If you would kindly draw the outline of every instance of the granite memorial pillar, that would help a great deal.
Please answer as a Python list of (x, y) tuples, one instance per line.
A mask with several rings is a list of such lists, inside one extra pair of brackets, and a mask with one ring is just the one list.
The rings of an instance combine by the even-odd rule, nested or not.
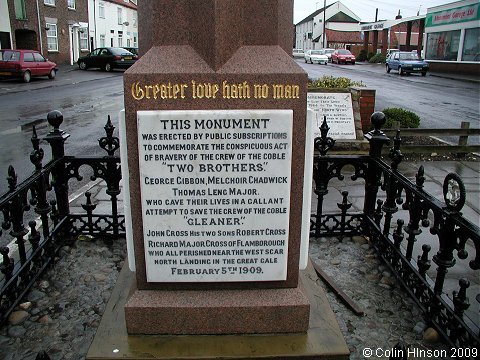
[(140, 58), (124, 75), (126, 144), (128, 149), (128, 175), (132, 229), (132, 247), (136, 279), (125, 307), (126, 326), (129, 334), (233, 334), (306, 332), (309, 324), (309, 302), (299, 283), (302, 236), (302, 204), (304, 185), (307, 75), (291, 58), (293, 0), (158, 0), (138, 2)]

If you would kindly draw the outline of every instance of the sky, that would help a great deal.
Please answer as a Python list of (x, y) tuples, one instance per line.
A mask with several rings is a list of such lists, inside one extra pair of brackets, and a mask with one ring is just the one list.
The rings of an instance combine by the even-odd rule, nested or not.
[[(427, 8), (454, 2), (456, 0), (381, 0), (377, 1), (367, 0), (340, 0), (344, 5), (361, 18), (361, 22), (374, 22), (376, 9), (378, 7), (378, 20), (394, 19), (400, 9), (402, 17), (416, 16), (419, 9), (421, 15), (426, 14)], [(297, 23), (318, 9), (323, 8), (324, 4), (324, 0), (294, 0), (294, 23)], [(337, 1), (335, 0), (326, 0), (327, 6)]]

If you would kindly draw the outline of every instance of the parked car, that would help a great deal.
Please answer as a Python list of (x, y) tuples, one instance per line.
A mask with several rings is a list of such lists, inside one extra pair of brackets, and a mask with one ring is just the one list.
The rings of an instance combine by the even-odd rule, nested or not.
[(326, 65), (328, 62), (328, 58), (323, 50), (307, 50), (305, 53), (304, 58), (306, 63), (310, 62), (311, 64), (315, 63), (322, 64)]
[(336, 50), (335, 49), (329, 48), (323, 48), (325, 49), (321, 49), (325, 52), (325, 54), (328, 58), (329, 62), (333, 62), (331, 61), (331, 57), (332, 53)]
[(386, 60), (386, 71), (388, 74), (392, 70), (397, 70), (400, 75), (403, 75), (411, 73), (420, 73), (425, 77), (429, 68), (429, 64), (418, 56), (416, 53), (410, 52), (393, 52)]
[(37, 51), (33, 50), (22, 50), (2, 49), (0, 52), (0, 77), (18, 78), (22, 79), (25, 83), (29, 83), (32, 77), (43, 76), (47, 76), (51, 79), (54, 79), (58, 70), (56, 63), (50, 61)]
[(85, 70), (89, 68), (99, 68), (108, 72), (116, 68), (123, 68), (125, 69), (133, 65), (138, 58), (138, 56), (122, 48), (114, 47), (108, 47), (104, 48), (98, 48), (85, 56), (78, 58), (77, 63), (81, 70)]
[(294, 58), (303, 58), (304, 56), (304, 50), (302, 49), (293, 49), (292, 54)]
[(336, 63), (338, 64), (343, 63), (347, 64), (348, 63), (355, 64), (356, 59), (354, 55), (348, 50), (344, 49), (337, 49), (332, 53), (331, 58), (332, 63)]

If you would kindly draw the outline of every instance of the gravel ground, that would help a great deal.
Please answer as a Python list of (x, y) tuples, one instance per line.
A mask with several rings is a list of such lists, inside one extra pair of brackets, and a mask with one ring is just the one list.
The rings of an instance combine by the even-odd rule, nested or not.
[[(399, 341), (403, 342), (410, 352), (409, 359), (450, 359), (442, 355), (440, 351), (447, 352), (448, 347), (439, 341), (438, 335), (435, 330), (426, 327), (421, 315), (420, 309), (401, 287), (394, 277), (376, 256), (375, 251), (364, 237), (344, 238), (341, 242), (336, 238), (329, 238), (311, 239), (310, 248), (310, 257), (355, 303), (358, 307), (364, 311), (364, 316), (357, 316), (348, 308), (322, 283), (327, 295), (330, 305), (336, 316), (348, 346), (351, 352), (350, 359), (388, 359), (394, 347)], [(422, 352), (433, 351), (437, 356), (421, 356)], [(369, 351), (373, 352), (372, 356), (368, 358)]]
[(92, 340), (125, 258), (125, 239), (120, 239), (111, 247), (99, 242), (88, 241), (88, 237), (86, 241), (79, 240), (74, 246), (64, 246), (60, 252), (60, 259), (42, 278), (28, 296), (26, 301), (10, 316), (10, 324), (0, 329), (0, 360), (33, 360), (39, 351), (46, 351), (52, 360), (69, 359), (84, 359)]

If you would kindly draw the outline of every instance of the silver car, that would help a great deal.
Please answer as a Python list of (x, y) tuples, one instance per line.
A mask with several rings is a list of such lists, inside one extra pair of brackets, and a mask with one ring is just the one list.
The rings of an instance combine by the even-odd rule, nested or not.
[(324, 51), (325, 50), (307, 50), (305, 53), (304, 60), (305, 58), (305, 63), (309, 63), (314, 64), (314, 63), (327, 65), (326, 64), (328, 63), (328, 58)]

